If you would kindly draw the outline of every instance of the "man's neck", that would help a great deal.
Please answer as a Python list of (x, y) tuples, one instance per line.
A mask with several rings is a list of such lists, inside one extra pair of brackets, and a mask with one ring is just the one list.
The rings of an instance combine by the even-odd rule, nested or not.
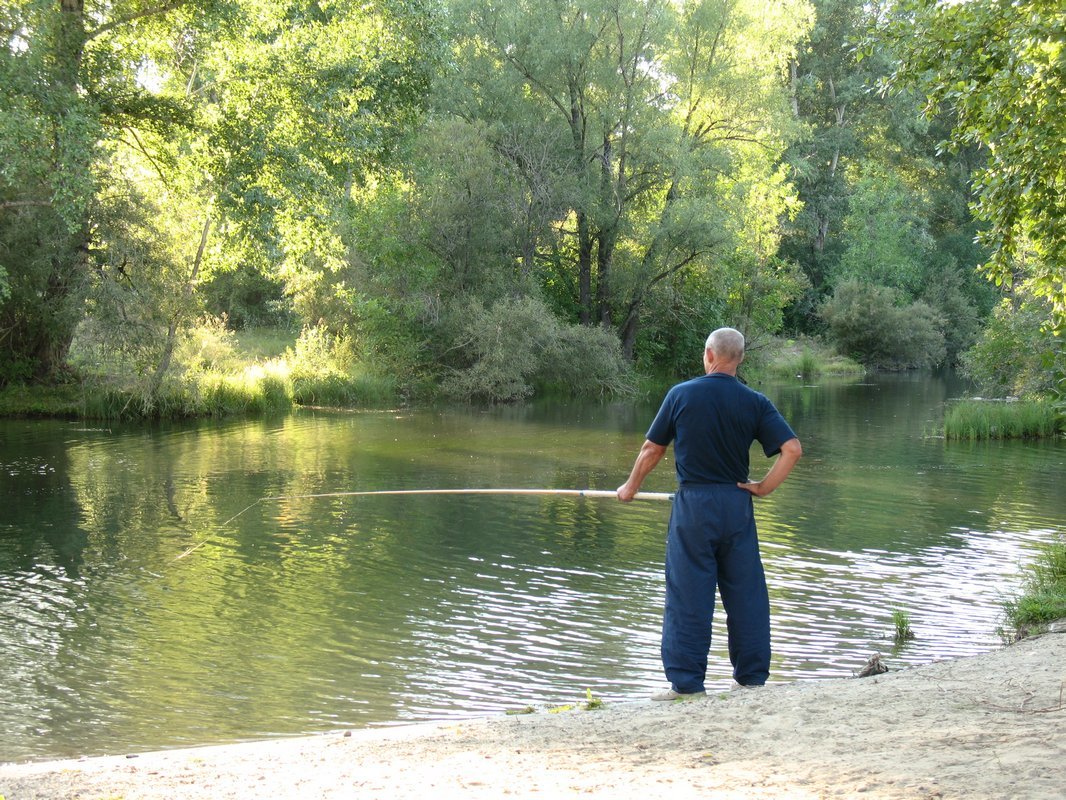
[(713, 363), (707, 366), (706, 371), (706, 375), (722, 374), (735, 377), (738, 366), (737, 364), (729, 363), (724, 364), (718, 363)]

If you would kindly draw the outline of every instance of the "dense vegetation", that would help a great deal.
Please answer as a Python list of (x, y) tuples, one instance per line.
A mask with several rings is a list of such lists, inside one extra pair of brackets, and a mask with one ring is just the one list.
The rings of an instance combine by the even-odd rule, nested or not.
[(1027, 572), (1021, 593), (1004, 604), (1006, 626), (1000, 631), (1006, 640), (1012, 641), (1045, 631), (1049, 624), (1059, 620), (1066, 620), (1066, 538), (1061, 537), (1040, 548), (1037, 558)]
[[(298, 402), (326, 404), (438, 395), (503, 402), (546, 390), (573, 393), (625, 393), (639, 375), (664, 378), (693, 373), (705, 333), (722, 323), (741, 327), (757, 350), (774, 335), (818, 337), (867, 367), (895, 369), (958, 363), (989, 391), (1062, 396), (1066, 214), (1066, 12), (1053, 0), (863, 3), (853, 0), (371, 0), (360, 5), (310, 0), (130, 0), (2, 0), (0, 18), (0, 389), (36, 384), (88, 386), (97, 413), (209, 413)], [(263, 325), (292, 331), (290, 350), (251, 367), (234, 362), (233, 334)]]

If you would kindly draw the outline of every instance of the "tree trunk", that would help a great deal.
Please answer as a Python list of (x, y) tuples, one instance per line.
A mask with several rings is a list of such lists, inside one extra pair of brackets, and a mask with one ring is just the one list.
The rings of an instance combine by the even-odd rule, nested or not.
[[(597, 237), (597, 313), (600, 324), (607, 328), (611, 327), (612, 316), (611, 309), (611, 286), (613, 259), (617, 238), (617, 216), (613, 219), (601, 225)], [(601, 161), (600, 201), (603, 205), (605, 218), (607, 209), (611, 204), (613, 193), (612, 167), (613, 147), (609, 132), (604, 137)]]
[(164, 378), (170, 367), (176, 342), (176, 335), (184, 315), (185, 307), (192, 296), (206, 246), (211, 222), (210, 215), (205, 220), (202, 230), (199, 244), (187, 282), (183, 289), (182, 301), (176, 309), (170, 320), (166, 339), (162, 356), (149, 386), (149, 397), (154, 403)]
[(621, 328), (621, 346), (624, 358), (631, 363), (635, 360), (635, 343), (638, 331), (639, 315), (636, 309), (631, 309), (624, 322)]
[[(830, 220), (827, 214), (822, 214), (817, 216), (818, 222), (818, 229), (813, 244), (814, 251), (819, 254), (823, 252), (828, 235), (830, 224)], [(835, 124), (838, 129), (842, 129), (845, 125), (846, 104), (842, 103), (838, 104), (834, 80), (830, 77), (828, 83), (831, 101), (834, 105)], [(838, 169), (841, 155), (839, 141), (834, 147), (828, 170), (828, 181), (831, 185)]]
[(610, 291), (611, 272), (613, 263), (613, 256), (617, 239), (616, 227), (612, 226), (600, 230), (597, 240), (597, 302), (599, 323), (609, 329), (612, 323), (612, 313)]
[(591, 323), (592, 301), (591, 282), (593, 241), (588, 222), (587, 215), (582, 211), (577, 211), (578, 239), (579, 307), (580, 323), (587, 326)]
[(40, 377), (52, 377), (63, 371), (80, 315), (80, 299), (88, 272), (89, 254), (89, 213), (92, 154), (95, 144), (79, 117), (85, 106), (81, 96), (81, 66), (87, 39), (84, 0), (59, 0), (59, 11), (51, 44), (53, 89), (50, 95), (53, 124), (52, 187), (54, 194), (63, 198), (50, 206), (67, 231), (51, 259), (50, 272), (41, 305), (47, 317), (35, 350), (36, 370)]

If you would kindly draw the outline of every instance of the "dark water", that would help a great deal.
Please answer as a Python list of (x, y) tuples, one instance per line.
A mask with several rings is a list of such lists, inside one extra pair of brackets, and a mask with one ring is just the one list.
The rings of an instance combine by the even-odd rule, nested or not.
[[(358, 490), (463, 487), (615, 488), (626, 476), (655, 406), (535, 404), (497, 409), (347, 413), (301, 412), (282, 419), (155, 428), (106, 427), (58, 422), (0, 422), (0, 761), (112, 753), (420, 720), (466, 717), (583, 700), (588, 690), (608, 702), (638, 699), (662, 685), (658, 656), (663, 542), (669, 504), (548, 497), (333, 497), (256, 501), (260, 498)], [(1066, 524), (1065, 443), (952, 444), (935, 437), (946, 400), (962, 388), (941, 377), (895, 376), (848, 384), (764, 386), (802, 438), (806, 455), (789, 482), (757, 507), (772, 595), (776, 681), (849, 676), (876, 651), (898, 667), (993, 649), (1002, 600), (1017, 589), (1019, 569)], [(710, 689), (729, 686), (721, 612), (716, 618)], [(893, 609), (907, 610), (918, 638), (898, 649), (891, 640)], [(673, 490), (672, 465), (664, 462), (644, 486), (649, 491)], [(768, 463), (756, 454), (752, 474), (761, 475)]]

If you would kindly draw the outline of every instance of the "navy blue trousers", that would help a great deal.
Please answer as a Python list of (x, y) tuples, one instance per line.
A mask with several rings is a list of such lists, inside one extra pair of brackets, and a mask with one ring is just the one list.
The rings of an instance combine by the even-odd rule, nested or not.
[(675, 495), (670, 519), (666, 558), (666, 596), (661, 649), (665, 674), (675, 691), (686, 693), (704, 691), (716, 590), (720, 593), (727, 618), (728, 650), (735, 680), (742, 685), (762, 685), (768, 680), (770, 660), (770, 630), (768, 593), (759, 550), (751, 495), (733, 484), (683, 486)]

